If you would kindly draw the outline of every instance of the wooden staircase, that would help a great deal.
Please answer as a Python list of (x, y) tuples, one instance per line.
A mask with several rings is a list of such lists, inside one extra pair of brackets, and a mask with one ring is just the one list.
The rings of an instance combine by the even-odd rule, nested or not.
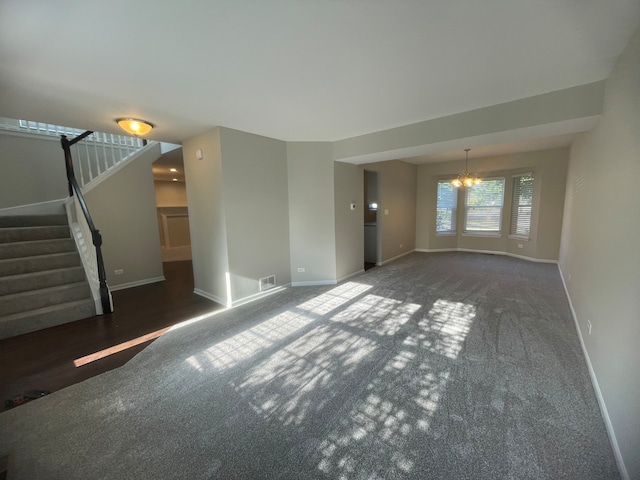
[(96, 315), (95, 305), (74, 241), (71, 237), (66, 215), (47, 215), (43, 216), (22, 216), (0, 217), (0, 339), (11, 337)]

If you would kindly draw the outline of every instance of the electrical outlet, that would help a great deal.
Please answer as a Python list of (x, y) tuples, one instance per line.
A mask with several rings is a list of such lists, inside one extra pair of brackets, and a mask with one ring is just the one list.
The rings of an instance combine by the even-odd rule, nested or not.
[(517, 246), (517, 247), (521, 249), (523, 248), (523, 244), (522, 243), (518, 243)]
[(124, 271), (123, 269), (116, 269), (115, 271), (114, 269), (114, 274), (117, 275), (121, 275), (125, 272)]
[(402, 242), (399, 246), (401, 249), (403, 246)]
[(297, 270), (298, 273), (303, 273), (305, 272), (305, 268), (303, 267), (298, 267)]
[(588, 332), (589, 335), (591, 335), (592, 326), (590, 320), (587, 320)]

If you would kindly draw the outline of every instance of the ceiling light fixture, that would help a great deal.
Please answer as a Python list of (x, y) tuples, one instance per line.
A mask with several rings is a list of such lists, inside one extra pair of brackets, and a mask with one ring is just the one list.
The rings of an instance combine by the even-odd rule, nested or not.
[(116, 120), (116, 121), (119, 126), (128, 133), (132, 135), (139, 136), (145, 135), (151, 131), (154, 125), (149, 122), (142, 120), (131, 118), (120, 118)]
[(170, 168), (170, 172), (176, 172), (179, 171), (175, 168)]
[(452, 180), (451, 184), (456, 188), (465, 187), (471, 187), (479, 184), (483, 181), (475, 174), (468, 171), (468, 153), (471, 149), (465, 149), (466, 155), (465, 163), (465, 167), (464, 171), (460, 173), (456, 179)]

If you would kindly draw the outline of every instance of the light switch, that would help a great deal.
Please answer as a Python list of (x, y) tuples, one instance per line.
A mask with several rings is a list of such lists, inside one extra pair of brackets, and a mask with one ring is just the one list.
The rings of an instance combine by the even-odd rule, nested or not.
[(197, 160), (202, 160), (203, 158), (203, 150), (201, 149), (197, 149), (196, 152), (196, 156)]

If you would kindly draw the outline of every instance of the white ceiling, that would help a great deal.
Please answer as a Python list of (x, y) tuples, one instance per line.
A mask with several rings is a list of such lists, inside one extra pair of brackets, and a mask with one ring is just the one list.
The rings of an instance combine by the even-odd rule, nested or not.
[[(305, 0), (181, 0), (114, 0), (101, 2), (81, 0), (0, 0), (0, 116), (27, 119), (101, 131), (118, 132), (113, 119), (123, 116), (141, 117), (157, 125), (148, 138), (176, 143), (217, 125), (290, 141), (333, 141), (466, 111), (605, 79), (640, 20), (640, 0), (397, 0)], [(452, 145), (450, 150), (461, 151), (462, 145)]]

